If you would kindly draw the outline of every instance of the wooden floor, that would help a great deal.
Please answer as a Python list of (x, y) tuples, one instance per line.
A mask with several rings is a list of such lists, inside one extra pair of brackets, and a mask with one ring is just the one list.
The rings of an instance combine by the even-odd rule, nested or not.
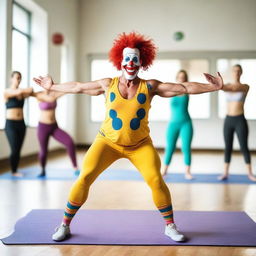
[[(86, 256), (136, 256), (151, 255), (156, 256), (160, 255), (167, 256), (187, 256), (191, 255), (208, 256), (216, 255), (220, 256), (249, 256), (256, 255), (256, 248), (223, 247), (189, 246), (78, 246), (63, 245), (59, 246), (6, 246), (0, 243), (0, 255), (3, 256), (42, 256), (47, 255)], [(0, 180), (0, 193), (1, 197), (0, 204), (1, 209), (0, 214), (0, 237), (4, 237), (12, 232), (15, 222), (29, 211), (36, 208), (53, 209), (64, 207), (72, 181), (61, 181), (23, 180), (19, 181), (9, 180)], [(241, 185), (233, 184), (229, 185), (217, 184), (168, 184), (172, 194), (174, 208), (177, 210), (230, 211), (246, 211), (256, 222), (256, 185)], [(88, 209), (154, 209), (149, 189), (143, 182), (133, 181), (97, 181), (93, 186), (91, 190), (89, 199), (83, 208)], [(211, 154), (202, 154), (197, 153), (194, 157), (193, 171), (198, 172), (221, 172), (222, 164), (222, 155), (217, 153)], [(48, 166), (65, 166), (70, 165), (69, 160), (64, 154), (51, 156)], [(244, 168), (242, 157), (236, 155), (233, 159), (233, 166), (232, 171), (236, 173), (244, 173)], [(182, 156), (176, 153), (171, 170), (182, 172)], [(115, 168), (121, 168), (129, 169), (134, 168), (125, 160), (121, 160), (112, 166)], [(79, 161), (80, 163), (84, 152), (79, 152)], [(32, 162), (27, 164), (36, 164)]]

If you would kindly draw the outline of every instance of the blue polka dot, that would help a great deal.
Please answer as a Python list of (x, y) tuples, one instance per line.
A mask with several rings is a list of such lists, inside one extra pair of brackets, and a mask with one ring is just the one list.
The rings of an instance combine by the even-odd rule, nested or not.
[(117, 112), (115, 110), (111, 109), (109, 112), (109, 116), (113, 119), (112, 122), (112, 126), (114, 130), (120, 130), (122, 127), (122, 121), (121, 119), (117, 117)]
[(109, 112), (110, 117), (113, 119), (117, 117), (117, 112), (115, 110), (111, 109)]
[(110, 101), (113, 102), (115, 100), (116, 96), (114, 92), (111, 92), (110, 95)]
[(131, 129), (133, 130), (137, 130), (140, 126), (140, 119), (139, 118), (135, 118), (131, 120), (130, 125)]
[(132, 130), (137, 130), (140, 126), (140, 122), (145, 116), (146, 115), (146, 111), (142, 108), (138, 110), (136, 114), (137, 114), (137, 118), (133, 118), (130, 123), (130, 126)]
[(118, 130), (120, 130), (122, 127), (122, 120), (119, 118), (115, 118), (117, 119), (113, 119), (112, 124), (113, 129)]
[(142, 108), (138, 110), (137, 113), (138, 118), (143, 119), (145, 117), (146, 113), (144, 109)]
[(140, 104), (144, 104), (146, 101), (146, 95), (143, 93), (139, 93), (137, 97), (137, 99)]

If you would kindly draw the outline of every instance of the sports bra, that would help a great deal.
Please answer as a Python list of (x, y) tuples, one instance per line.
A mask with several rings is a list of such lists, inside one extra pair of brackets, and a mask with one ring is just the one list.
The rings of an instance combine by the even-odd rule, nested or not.
[(53, 102), (40, 102), (39, 104), (39, 108), (42, 110), (51, 110), (56, 108), (57, 104), (57, 102), (55, 101)]
[(226, 92), (226, 100), (229, 102), (235, 101), (236, 102), (244, 102), (246, 97), (246, 93), (242, 92)]
[(24, 104), (24, 99), (18, 99), (15, 97), (11, 97), (13, 98), (9, 98), (7, 102), (4, 104), (6, 104), (6, 108), (8, 109), (15, 108), (23, 108)]

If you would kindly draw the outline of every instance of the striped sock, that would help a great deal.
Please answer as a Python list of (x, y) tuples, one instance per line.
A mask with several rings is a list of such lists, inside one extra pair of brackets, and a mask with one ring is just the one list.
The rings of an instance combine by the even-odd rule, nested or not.
[(69, 226), (71, 221), (72, 221), (72, 219), (81, 206), (81, 205), (78, 204), (73, 202), (68, 201), (67, 204), (66, 208), (65, 209), (64, 215), (62, 223), (68, 226)]
[(160, 207), (158, 208), (164, 219), (167, 225), (173, 223), (174, 223), (173, 213), (172, 206), (173, 205), (168, 205), (170, 206), (166, 206)]

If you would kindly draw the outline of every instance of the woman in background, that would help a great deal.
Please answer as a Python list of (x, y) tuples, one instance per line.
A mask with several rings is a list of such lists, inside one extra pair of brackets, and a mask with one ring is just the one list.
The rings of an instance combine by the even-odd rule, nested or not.
[(72, 163), (75, 175), (79, 175), (79, 169), (78, 171), (76, 156), (75, 147), (74, 143), (72, 139), (66, 132), (59, 128), (56, 120), (55, 111), (57, 104), (57, 99), (65, 93), (55, 92), (49, 92), (43, 91), (41, 92), (33, 93), (32, 96), (36, 97), (39, 102), (39, 107), (41, 111), (40, 118), (37, 130), (38, 139), (40, 144), (40, 149), (39, 158), (40, 164), (42, 169), (39, 177), (44, 177), (46, 174), (46, 168), (45, 170), (47, 159), (48, 149), (48, 145), (50, 136), (51, 136), (64, 145), (66, 148)]
[[(191, 119), (188, 111), (189, 97), (186, 93), (186, 95), (177, 96), (170, 98), (171, 118), (168, 125), (166, 135), (166, 147), (164, 159), (164, 164), (165, 164), (164, 168), (163, 175), (167, 175), (168, 168), (172, 158), (172, 156), (176, 148), (176, 143), (179, 135), (181, 139), (181, 147), (184, 157), (184, 162), (186, 166), (185, 173), (185, 179), (194, 179), (190, 172), (191, 162), (191, 145), (193, 134), (193, 128)], [(186, 70), (180, 70), (177, 74), (176, 79), (177, 83), (181, 83), (188, 82), (188, 76)]]
[(227, 105), (227, 115), (225, 119), (224, 126), (225, 155), (224, 173), (219, 178), (219, 180), (224, 180), (228, 178), (231, 158), (231, 154), (233, 149), (233, 145), (234, 133), (236, 133), (239, 141), (241, 151), (244, 157), (247, 169), (248, 174), (248, 178), (253, 181), (256, 181), (256, 179), (252, 172), (251, 162), (251, 158), (250, 153), (248, 147), (248, 127), (247, 122), (244, 116), (244, 105), (247, 94), (249, 90), (249, 85), (240, 83), (240, 79), (243, 71), (241, 65), (238, 64), (233, 66), (232, 71), (232, 83), (224, 85), (223, 89), (226, 93)]
[(23, 113), (24, 99), (28, 97), (32, 94), (32, 88), (28, 88), (24, 89), (19, 88), (21, 81), (22, 77), (21, 73), (17, 71), (13, 71), (11, 75), (10, 87), (5, 90), (4, 93), (5, 102), (7, 111), (6, 112), (6, 120), (5, 131), (10, 147), (11, 152), (10, 155), (10, 163), (12, 175), (16, 177), (23, 177), (22, 173), (17, 172), (18, 165), (20, 160), (20, 154), (23, 143), (25, 137), (26, 129), (26, 125), (25, 125)]

